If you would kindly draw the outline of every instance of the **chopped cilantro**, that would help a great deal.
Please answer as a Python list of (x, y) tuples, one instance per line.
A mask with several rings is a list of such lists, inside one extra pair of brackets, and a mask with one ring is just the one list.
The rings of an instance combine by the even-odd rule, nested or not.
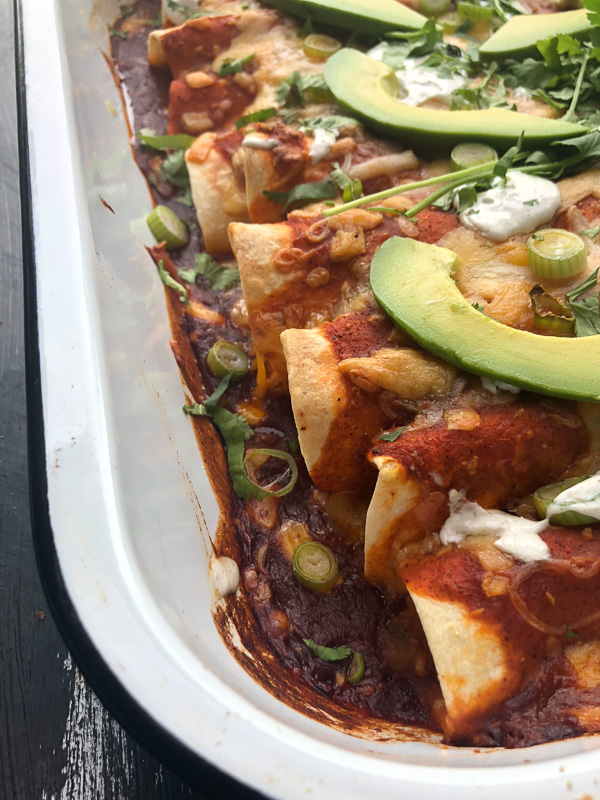
[(320, 103), (332, 101), (333, 97), (326, 83), (322, 74), (304, 76), (298, 71), (294, 71), (288, 78), (284, 79), (275, 92), (278, 103), (285, 107), (302, 107), (310, 103)]
[(343, 646), (336, 648), (332, 648), (320, 645), (309, 639), (303, 639), (304, 643), (313, 654), (322, 660), (333, 662), (343, 660), (351, 655), (351, 650), (348, 646)]
[(390, 442), (395, 442), (401, 435), (406, 429), (406, 426), (403, 427), (391, 432), (381, 434), (378, 439)]
[(212, 289), (219, 291), (227, 291), (239, 283), (239, 270), (230, 268), (223, 267), (208, 254), (204, 253), (200, 254), (196, 254), (194, 267), (190, 268), (179, 268), (179, 276), (188, 283), (194, 283), (197, 276), (205, 277), (208, 281)]
[(157, 135), (154, 130), (147, 128), (143, 128), (136, 135), (142, 144), (156, 150), (164, 151), (167, 150), (186, 150), (194, 143), (195, 137), (184, 134), (166, 135)]
[(170, 275), (166, 268), (163, 260), (160, 259), (157, 264), (160, 278), (165, 285), (178, 293), (182, 302), (187, 304), (188, 300), (188, 293), (186, 289)]
[(343, 172), (337, 162), (334, 162), (330, 175), (331, 180), (340, 188), (343, 194), (343, 202), (349, 202), (362, 196), (362, 182), (358, 179), (352, 179)]
[(592, 274), (577, 287), (566, 294), (567, 300), (575, 318), (575, 333), (576, 337), (590, 336), (600, 334), (600, 315), (599, 294), (598, 292), (581, 300), (578, 299), (581, 295), (590, 290), (597, 287), (598, 271), (598, 267)]
[(255, 58), (255, 54), (252, 53), (247, 56), (237, 59), (225, 59), (225, 60), (220, 67), (217, 74), (221, 77), (232, 74), (235, 74), (243, 71), (245, 65)]
[(589, 237), (590, 238), (595, 238), (598, 234), (600, 231), (600, 226), (597, 226), (592, 228), (579, 231), (580, 235), (585, 235)]
[(168, 9), (182, 15), (187, 19), (191, 19), (200, 18), (206, 16), (212, 15), (216, 12), (210, 11), (203, 11), (191, 9), (173, 0), (166, 0)]
[(539, 200), (537, 198), (533, 198), (533, 199), (527, 201), (523, 201), (523, 205), (529, 206), (533, 206), (539, 204)]
[(476, 302), (471, 304), (474, 309), (482, 313), (485, 313), (485, 310), (483, 306)]
[(236, 129), (240, 129), (253, 122), (263, 122), (277, 115), (277, 110), (273, 107), (254, 112), (243, 116), (236, 121)]
[(252, 497), (260, 498), (264, 496), (259, 487), (248, 479), (244, 471), (243, 462), (245, 449), (244, 442), (253, 436), (253, 430), (243, 417), (219, 406), (218, 402), (227, 388), (231, 379), (231, 374), (227, 374), (221, 381), (214, 393), (202, 404), (194, 403), (183, 407), (184, 414), (206, 416), (212, 420), (219, 430), (226, 446), (228, 465), (235, 493), (247, 501)]
[(579, 638), (579, 634), (571, 630), (565, 625), (563, 624), (562, 628), (563, 627), (565, 631), (565, 635), (566, 639), (572, 639)]
[(127, 39), (128, 35), (127, 32), (123, 31), (117, 29), (112, 26), (108, 26), (108, 29), (111, 36), (116, 36), (122, 39)]
[(302, 205), (309, 202), (320, 200), (326, 200), (335, 197), (336, 193), (336, 188), (332, 179), (318, 182), (300, 184), (296, 186), (289, 192), (276, 192), (264, 191), (263, 193), (271, 202), (283, 204), (282, 211), (282, 216), (286, 214), (287, 209), (294, 205)]

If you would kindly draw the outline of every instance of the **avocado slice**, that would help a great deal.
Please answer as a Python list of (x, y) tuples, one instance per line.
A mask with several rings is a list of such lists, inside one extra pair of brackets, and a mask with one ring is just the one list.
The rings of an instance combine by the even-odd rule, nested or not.
[(480, 141), (505, 149), (515, 143), (523, 131), (525, 144), (544, 145), (559, 139), (584, 134), (587, 129), (575, 124), (523, 114), (500, 108), (477, 110), (444, 111), (410, 106), (396, 99), (398, 85), (395, 73), (384, 64), (354, 49), (344, 48), (328, 59), (323, 70), (329, 88), (341, 105), (351, 110), (354, 115), (364, 120), (367, 125), (386, 134), (419, 144), (442, 144), (452, 146), (462, 141)]
[(366, 34), (375, 35), (394, 30), (417, 30), (423, 27), (428, 19), (397, 0), (264, 0), (265, 4), (272, 6), (291, 14), (319, 22)]
[(579, 38), (583, 38), (595, 27), (588, 19), (588, 12), (585, 8), (557, 13), (536, 15), (521, 15), (513, 17), (486, 40), (479, 49), (479, 56), (482, 61), (502, 61), (508, 59), (521, 60), (528, 56), (539, 54), (536, 45), (537, 41), (563, 33)]
[(394, 237), (386, 241), (375, 254), (371, 265), (370, 282), (376, 299), (393, 320), (427, 350), (461, 369), (546, 395), (568, 399), (600, 402), (600, 371), (589, 367), (597, 363), (600, 352), (600, 335), (572, 339), (538, 335), (508, 327), (472, 307), (462, 295), (451, 277), (458, 263), (458, 255), (447, 249), (405, 238)]

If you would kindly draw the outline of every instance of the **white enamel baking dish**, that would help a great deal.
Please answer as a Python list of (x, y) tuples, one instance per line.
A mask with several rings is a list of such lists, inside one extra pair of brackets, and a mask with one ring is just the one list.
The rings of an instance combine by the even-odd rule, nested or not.
[(444, 793), (445, 800), (524, 798), (550, 800), (600, 798), (599, 737), (567, 741), (518, 751), (453, 749), (435, 743), (367, 741), (327, 727), (283, 705), (246, 674), (223, 644), (211, 620), (212, 595), (207, 578), (210, 537), (216, 526), (217, 511), (188, 420), (180, 411), (184, 395), (168, 345), (169, 333), (162, 286), (138, 235), (151, 203), (145, 183), (132, 158), (121, 99), (100, 49), (109, 46), (106, 25), (118, 14), (115, 0), (21, 0), (18, 17), (21, 66), (21, 132), (27, 295), (30, 450), (36, 547), (50, 605), (76, 660), (110, 710), (151, 751), (212, 797), (248, 797), (332, 799), (429, 800)]

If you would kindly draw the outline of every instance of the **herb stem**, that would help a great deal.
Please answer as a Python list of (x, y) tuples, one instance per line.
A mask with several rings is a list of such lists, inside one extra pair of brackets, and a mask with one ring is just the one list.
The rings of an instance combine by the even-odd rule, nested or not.
[(575, 110), (578, 102), (587, 65), (589, 58), (590, 52), (587, 48), (584, 53), (582, 63), (578, 76), (572, 100), (568, 110), (562, 119), (568, 122), (577, 122), (578, 118), (575, 113)]
[(429, 206), (444, 195), (460, 187), (464, 183), (464, 179), (450, 184), (445, 184), (424, 198), (418, 203), (405, 212), (404, 216), (411, 218), (417, 215), (421, 211)]
[(438, 184), (455, 183), (459, 184), (471, 179), (491, 175), (496, 162), (488, 162), (487, 164), (479, 165), (454, 172), (430, 178), (420, 181), (405, 184), (363, 197), (335, 207), (322, 212), (324, 217), (330, 217), (351, 209), (389, 198), (400, 194)]

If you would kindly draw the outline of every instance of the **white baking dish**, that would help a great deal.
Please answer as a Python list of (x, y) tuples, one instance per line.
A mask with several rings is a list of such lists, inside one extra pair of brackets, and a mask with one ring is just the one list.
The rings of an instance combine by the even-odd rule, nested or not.
[(252, 788), (271, 798), (421, 799), (444, 796), (449, 800), (506, 800), (507, 796), (553, 800), (600, 796), (599, 737), (583, 738), (518, 751), (453, 749), (428, 741), (389, 742), (352, 737), (287, 708), (251, 679), (224, 646), (213, 624), (207, 571), (211, 532), (216, 528), (217, 510), (187, 418), (180, 412), (184, 394), (167, 342), (170, 337), (162, 286), (131, 221), (143, 219), (150, 207), (149, 193), (132, 157), (120, 97), (101, 51), (108, 46), (106, 23), (116, 16), (117, 2), (94, 3), (90, 0), (22, 0), (20, 10), (22, 75), (21, 134), (28, 287), (28, 355), (32, 493), (40, 567), (54, 614), (77, 661), (111, 711), (152, 751), (213, 797), (256, 796)]

